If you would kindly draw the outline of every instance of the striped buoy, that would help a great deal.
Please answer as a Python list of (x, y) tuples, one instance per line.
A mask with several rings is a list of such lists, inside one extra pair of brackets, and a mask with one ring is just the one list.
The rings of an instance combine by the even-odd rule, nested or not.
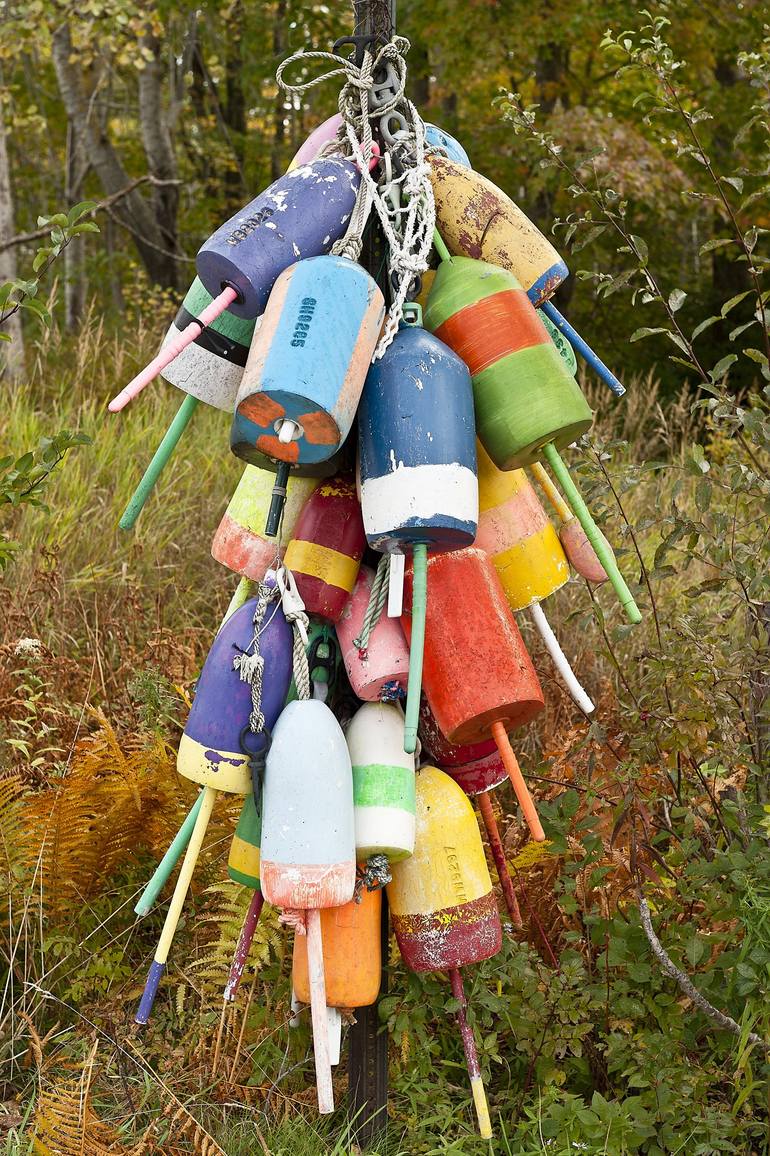
[(377, 854), (385, 854), (392, 863), (413, 853), (415, 838), (415, 775), (414, 756), (403, 751), (403, 715), (396, 705), (370, 702), (360, 706), (348, 727), (346, 737), (352, 765), (355, 814), (356, 852), (360, 861)]
[(285, 564), (294, 574), (299, 592), (309, 613), (318, 615), (332, 622), (338, 621), (353, 590), (366, 544), (360, 509), (352, 479), (340, 477), (321, 482), (305, 503), (296, 522), (284, 559)]

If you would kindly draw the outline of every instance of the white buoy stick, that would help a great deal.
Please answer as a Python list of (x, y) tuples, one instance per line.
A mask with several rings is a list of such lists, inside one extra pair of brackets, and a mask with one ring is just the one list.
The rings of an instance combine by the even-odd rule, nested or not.
[(334, 1104), (327, 1015), (320, 909), (307, 909), (306, 914), (308, 970), (311, 1004), (311, 1013), (319, 1114), (331, 1114), (334, 1110)]
[(593, 712), (595, 708), (594, 704), (576, 677), (539, 603), (533, 603), (529, 608), (531, 616), (554, 663), (572, 698), (584, 713), (589, 714)]
[(403, 594), (405, 563), (405, 554), (391, 554), (390, 559), (389, 580), (387, 610), (387, 616), (391, 618), (400, 618), (403, 610)]
[(332, 1066), (336, 1066), (340, 1063), (342, 1019), (340, 1009), (336, 1007), (327, 1006), (327, 1019), (330, 1057), (330, 1062)]

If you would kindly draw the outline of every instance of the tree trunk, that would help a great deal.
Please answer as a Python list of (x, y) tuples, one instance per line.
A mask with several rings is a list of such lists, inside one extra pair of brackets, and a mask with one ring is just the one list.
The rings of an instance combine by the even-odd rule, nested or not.
[[(107, 134), (94, 123), (81, 83), (81, 75), (76, 62), (72, 61), (72, 45), (68, 24), (62, 23), (52, 34), (52, 58), (58, 86), (67, 114), (82, 145), (86, 157), (96, 173), (106, 195), (117, 193), (129, 184), (129, 178)], [(175, 286), (177, 277), (177, 264), (154, 209), (136, 189), (114, 205), (113, 216), (131, 232), (138, 252), (151, 280), (164, 285)]]
[[(286, 135), (285, 121), (287, 114), (284, 106), (286, 98), (282, 90), (278, 87), (275, 98), (273, 120), (274, 124), (273, 139), (271, 147), (271, 182), (276, 180), (284, 173), (286, 166), (283, 147)], [(285, 55), (285, 27), (287, 7), (287, 0), (278, 0), (276, 6), (273, 27), (273, 54), (276, 68)]]
[[(161, 180), (172, 181), (177, 180), (177, 165), (163, 103), (160, 51), (160, 44), (155, 36), (147, 34), (139, 43), (153, 54), (139, 74), (138, 86), (140, 127), (144, 149), (148, 160), (149, 173)], [(177, 287), (179, 266), (174, 257), (178, 255), (177, 222), (179, 187), (176, 183), (153, 188), (152, 205), (155, 217), (162, 236), (162, 245), (168, 252), (168, 270), (163, 283)]]
[[(0, 371), (12, 380), (18, 380), (24, 375), (25, 369), (24, 347), (20, 311), (18, 311), (4, 324), (3, 331), (11, 338), (10, 342), (3, 341), (0, 345)], [(0, 238), (10, 239), (15, 232), (14, 206), (10, 175), (4, 119), (0, 110)], [(16, 246), (11, 246), (0, 252), (0, 283), (17, 278)]]
[[(64, 289), (65, 317), (65, 329), (69, 332), (74, 331), (82, 315), (86, 294), (84, 255), (87, 234), (83, 234), (68, 245), (64, 251), (65, 284)], [(65, 201), (68, 209), (82, 199), (82, 186), (87, 170), (87, 165), (84, 160), (78, 135), (69, 120), (67, 128), (67, 143), (65, 169)]]
[(228, 206), (242, 203), (245, 196), (243, 173), (245, 161), (245, 147), (247, 127), (246, 114), (246, 104), (243, 86), (243, 64), (242, 43), (244, 32), (244, 9), (241, 0), (237, 0), (233, 5), (228, 23), (230, 34), (227, 39), (225, 54), (225, 101), (222, 107), (222, 117), (226, 126), (235, 161), (234, 166), (225, 168), (224, 179)]

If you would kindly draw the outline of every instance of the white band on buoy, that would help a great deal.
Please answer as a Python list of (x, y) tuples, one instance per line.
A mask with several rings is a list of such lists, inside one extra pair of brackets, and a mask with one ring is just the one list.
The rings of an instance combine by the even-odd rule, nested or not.
[(529, 608), (532, 618), (553, 661), (571, 696), (577, 705), (588, 715), (595, 710), (594, 704), (579, 682), (562, 650), (560, 645), (548, 622), (542, 607), (539, 603), (533, 603)]
[(390, 559), (387, 616), (391, 618), (400, 618), (403, 610), (403, 594), (405, 563), (405, 554), (391, 554)]

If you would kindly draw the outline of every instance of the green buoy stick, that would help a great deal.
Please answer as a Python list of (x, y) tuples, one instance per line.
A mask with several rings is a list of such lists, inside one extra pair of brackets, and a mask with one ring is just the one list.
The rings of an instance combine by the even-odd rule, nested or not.
[(437, 228), (435, 228), (433, 236), (433, 243), (440, 258), (443, 261), (452, 262), (452, 256), (450, 253)]
[(405, 715), (404, 752), (412, 754), (416, 751), (422, 677), (427, 601), (427, 545), (417, 543), (413, 548), (413, 582), (409, 672)]
[(543, 455), (560, 485), (572, 510), (576, 516), (607, 575), (617, 595), (629, 622), (636, 625), (641, 621), (641, 614), (629, 589), (619, 569), (613, 552), (596, 525), (579, 491), (575, 485), (568, 469), (553, 444), (549, 443), (542, 448)]
[(119, 522), (119, 529), (128, 530), (133, 528), (150, 494), (199, 404), (199, 400), (189, 393), (177, 412), (123, 513)]
[(138, 917), (148, 914), (176, 866), (177, 862), (188, 845), (202, 804), (203, 792), (200, 792), (196, 801), (138, 900), (134, 909)]

